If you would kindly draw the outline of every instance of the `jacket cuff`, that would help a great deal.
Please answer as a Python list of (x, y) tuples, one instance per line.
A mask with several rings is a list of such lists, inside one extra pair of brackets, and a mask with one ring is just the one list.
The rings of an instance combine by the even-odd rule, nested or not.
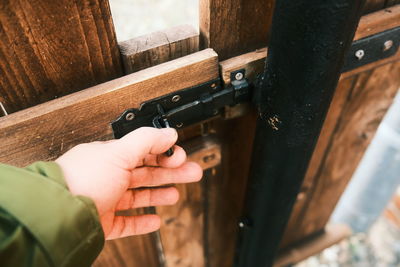
[(104, 244), (104, 235), (96, 208), (92, 200), (86, 197), (72, 195), (67, 189), (60, 167), (55, 162), (38, 162), (24, 169), (0, 164), (0, 205), (24, 225), (41, 245), (44, 251), (55, 266), (89, 266), (100, 252)]

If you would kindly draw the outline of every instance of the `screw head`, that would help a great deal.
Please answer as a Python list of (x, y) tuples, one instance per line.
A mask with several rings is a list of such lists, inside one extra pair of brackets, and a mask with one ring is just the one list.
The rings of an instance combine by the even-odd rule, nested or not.
[(212, 89), (216, 89), (217, 87), (216, 83), (212, 83), (211, 86)]
[(239, 227), (242, 228), (246, 225), (242, 222), (239, 222)]
[(175, 125), (177, 126), (175, 127), (179, 128), (183, 127), (183, 123), (181, 122)]
[(218, 114), (218, 110), (216, 109), (214, 110), (213, 111), (213, 115), (217, 115)]
[(135, 118), (135, 114), (131, 112), (130, 112), (126, 114), (125, 119), (128, 121), (130, 121), (134, 119)]
[(241, 72), (237, 72), (235, 75), (235, 79), (238, 80), (242, 80), (244, 78), (244, 74)]
[(171, 102), (177, 102), (181, 99), (180, 95), (174, 95), (171, 100), (173, 101)]
[(360, 60), (364, 57), (365, 53), (364, 50), (360, 49), (361, 50), (357, 50), (355, 53), (356, 58), (359, 60)]
[(391, 47), (392, 49), (393, 44), (394, 44), (392, 40), (387, 40), (386, 42), (385, 40), (383, 47), (383, 51), (386, 51), (390, 49)]

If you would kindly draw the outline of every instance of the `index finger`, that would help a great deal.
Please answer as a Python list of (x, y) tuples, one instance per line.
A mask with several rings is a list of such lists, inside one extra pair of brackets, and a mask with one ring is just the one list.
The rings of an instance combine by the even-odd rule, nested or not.
[(130, 169), (135, 168), (138, 164), (142, 162), (145, 157), (150, 154), (154, 154), (155, 155), (164, 153), (176, 143), (178, 136), (176, 130), (172, 128), (167, 128), (159, 129), (148, 127), (142, 127), (130, 133), (118, 140), (113, 143), (112, 144), (115, 150), (113, 152), (118, 154), (122, 159), (126, 161), (126, 167)]

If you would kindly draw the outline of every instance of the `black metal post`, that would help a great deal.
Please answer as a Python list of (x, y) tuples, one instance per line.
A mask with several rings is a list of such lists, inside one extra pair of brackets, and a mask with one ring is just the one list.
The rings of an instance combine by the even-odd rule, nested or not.
[(243, 220), (239, 223), (240, 231), (234, 267), (260, 267), (271, 266), (306, 171), (339, 78), (346, 50), (350, 47), (361, 13), (364, 0), (277, 0), (273, 19), (272, 30), (266, 67), (258, 93), (259, 113), (251, 170)]

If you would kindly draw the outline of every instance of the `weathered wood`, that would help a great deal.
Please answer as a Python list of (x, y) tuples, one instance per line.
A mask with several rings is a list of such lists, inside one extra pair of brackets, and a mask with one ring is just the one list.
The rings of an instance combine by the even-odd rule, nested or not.
[(309, 257), (321, 252), (325, 249), (333, 245), (338, 243), (351, 235), (351, 229), (346, 225), (335, 224), (337, 225), (328, 225), (322, 233), (311, 238), (295, 246), (288, 250), (281, 253), (277, 258), (273, 266), (278, 267), (292, 266), (292, 265), (308, 258)]
[(149, 242), (149, 235), (141, 235), (143, 236), (138, 236), (119, 239), (118, 240), (106, 241), (105, 246), (103, 250), (93, 265), (95, 267), (125, 266), (136, 267), (140, 267), (144, 266), (149, 267), (156, 267), (160, 266), (158, 258), (153, 254), (157, 249), (155, 246), (156, 244), (152, 242)]
[(334, 208), (364, 153), (400, 85), (400, 61), (384, 65), (348, 78), (341, 81), (338, 87), (322, 132), (312, 159), (300, 194), (294, 208), (281, 247), (286, 247), (323, 228), (328, 221)]
[(158, 207), (156, 212), (162, 217), (161, 236), (165, 254), (166, 266), (184, 267), (188, 266), (195, 267), (200, 267), (205, 266), (206, 261), (204, 244), (205, 227), (204, 222), (208, 199), (203, 196), (206, 192), (205, 186), (210, 180), (214, 179), (215, 172), (214, 168), (220, 164), (221, 158), (221, 148), (218, 140), (210, 137), (199, 137), (184, 143), (182, 145), (187, 151), (189, 155), (188, 160), (198, 162), (204, 170), (209, 169), (204, 174), (203, 180), (199, 183), (183, 185), (175, 185), (180, 193), (180, 200), (176, 205), (172, 206)]
[(0, 101), (8, 112), (11, 113), (94, 85), (118, 77), (122, 75), (122, 69), (108, 2), (91, 0), (77, 1), (28, 0), (14, 1), (7, 0), (0, 3)]
[(273, 0), (200, 0), (200, 19), (201, 47), (211, 47), (218, 53), (220, 60), (222, 60), (263, 47), (267, 44), (269, 28), (271, 23), (274, 4)]
[[(385, 111), (389, 107), (394, 93), (400, 82), (398, 64), (400, 57), (400, 51), (395, 55), (389, 58), (372, 63), (343, 74), (332, 103), (307, 172), (302, 188), (302, 192), (298, 195), (298, 199), (295, 205), (280, 247), (287, 247), (313, 233), (322, 230), (328, 219), (366, 149)], [(361, 38), (398, 26), (400, 22), (400, 12), (399, 5), (388, 9), (390, 13), (383, 10), (364, 16), (361, 20), (355, 38)], [(366, 117), (358, 122), (351, 125), (353, 117), (361, 116), (360, 113)], [(368, 89), (367, 96), (354, 94)], [(346, 108), (352, 107), (354, 114), (347, 113)], [(339, 127), (346, 127), (347, 131), (339, 130)], [(352, 148), (351, 142), (359, 142)], [(343, 166), (337, 166), (339, 161), (343, 162)], [(338, 151), (347, 151), (337, 156)], [(376, 80), (379, 75), (383, 76), (381, 80)], [(374, 99), (374, 94), (381, 96)], [(340, 168), (341, 175), (337, 175)], [(338, 141), (339, 135), (342, 140)], [(359, 132), (363, 133), (361, 138)], [(358, 105), (356, 109), (353, 105)], [(374, 112), (374, 108), (379, 110)], [(387, 28), (382, 27), (385, 24)]]
[[(254, 72), (258, 73), (262, 70), (263, 64), (262, 64), (266, 55), (266, 50), (261, 50), (249, 53), (224, 61), (220, 63), (222, 76), (228, 83), (230, 77), (229, 73), (234, 70), (245, 68), (247, 73), (251, 75)], [(397, 15), (392, 13), (379, 11), (378, 13), (363, 17), (359, 25), (359, 30), (365, 31), (367, 27), (374, 29), (369, 32), (377, 33), (380, 26), (377, 25), (382, 21), (386, 21), (389, 28), (398, 22)], [(332, 124), (334, 124), (339, 118), (340, 114), (331, 113), (332, 115), (327, 118), (323, 132), (332, 132), (333, 128)], [(396, 56), (392, 57), (385, 62), (384, 60), (370, 64), (364, 67), (369, 69), (373, 68), (385, 63), (399, 59), (399, 53)], [(341, 101), (345, 100), (342, 94), (342, 90), (338, 90), (337, 94), (334, 101), (336, 101), (331, 105), (341, 106)], [(288, 237), (292, 236), (299, 230), (295, 228), (292, 228), (286, 232)], [(379, 16), (382, 18), (375, 23), (370, 20), (370, 16)], [(318, 145), (317, 150), (321, 150), (323, 151), (327, 148), (322, 145)], [(353, 71), (351, 74), (352, 75), (364, 70), (360, 68)], [(341, 108), (337, 108), (335, 112), (340, 112)], [(223, 251), (219, 251), (219, 253), (226, 253), (227, 249)], [(287, 243), (290, 244), (296, 240), (292, 240)], [(357, 38), (362, 38), (360, 33)], [(380, 28), (380, 30), (384, 30), (388, 28)], [(304, 197), (304, 195), (300, 195), (299, 198)], [(217, 239), (212, 241), (218, 243)], [(214, 266), (219, 266), (219, 262)], [(232, 227), (230, 234), (233, 232)], [(312, 188), (312, 185), (308, 186)], [(304, 233), (302, 237), (305, 237)], [(340, 191), (338, 196), (340, 196)], [(240, 195), (240, 193), (236, 195)]]
[(383, 10), (379, 11), (363, 16), (360, 22), (355, 35), (355, 40), (361, 39), (366, 37), (370, 35), (376, 34), (383, 31), (400, 26), (400, 5), (395, 5), (397, 6), (390, 7)]
[(199, 36), (197, 31), (191, 26), (187, 25), (183, 25), (167, 29), (167, 30), (155, 32), (151, 34), (135, 38), (119, 43), (122, 59), (126, 73), (130, 73), (163, 63), (198, 51), (199, 49)]
[[(363, 16), (360, 21), (354, 39), (354, 41), (376, 34), (395, 27), (400, 27), (400, 4), (392, 7)], [(251, 71), (253, 72), (260, 73), (264, 65), (265, 58), (267, 54), (267, 48), (263, 48), (231, 58), (221, 62), (221, 67), (226, 71), (222, 71), (222, 74), (225, 81), (230, 82), (230, 72), (239, 69), (241, 65), (245, 66), (247, 72)], [(400, 49), (394, 56), (368, 64), (345, 73), (341, 76), (342, 79), (384, 64), (394, 62), (400, 59)]]
[(123, 77), (28, 109), (0, 118), (0, 162), (22, 166), (37, 160), (52, 160), (73, 146), (78, 144), (95, 140), (103, 140), (111, 137), (111, 128), (108, 124), (126, 109), (139, 106), (141, 102), (178, 90), (202, 83), (218, 77), (218, 70), (217, 55), (212, 49), (207, 49), (188, 56), (184, 57), (150, 68)]
[[(119, 43), (125, 74), (129, 74), (140, 70), (166, 62), (198, 51), (198, 34), (194, 28), (190, 26), (184, 25), (153, 33)], [(129, 237), (122, 240), (113, 240), (107, 242), (103, 251), (96, 262), (96, 266), (109, 266), (107, 263), (115, 261), (115, 254), (120, 255), (118, 258), (121, 263), (131, 266), (139, 266), (156, 267), (165, 265), (165, 259), (159, 231), (150, 234), (139, 236)], [(131, 212), (134, 214), (154, 213), (155, 208), (141, 208)], [(136, 253), (126, 253), (129, 251), (139, 251)]]
[[(232, 266), (237, 229), (237, 221), (241, 214), (250, 161), (256, 116), (254, 110), (242, 117), (226, 121), (218, 120), (210, 124), (211, 131), (216, 132), (223, 142), (222, 149), (222, 162), (220, 170), (215, 178), (211, 180), (208, 186), (209, 197), (208, 216), (207, 239), (206, 243), (208, 259), (207, 266), (218, 267)], [(235, 0), (230, 1), (224, 0), (200, 0), (200, 39), (201, 47), (211, 47), (217, 51), (220, 61), (266, 46), (268, 39), (268, 34), (272, 18), (274, 0), (251, 0), (247, 1)], [(229, 83), (228, 79), (224, 82)]]

